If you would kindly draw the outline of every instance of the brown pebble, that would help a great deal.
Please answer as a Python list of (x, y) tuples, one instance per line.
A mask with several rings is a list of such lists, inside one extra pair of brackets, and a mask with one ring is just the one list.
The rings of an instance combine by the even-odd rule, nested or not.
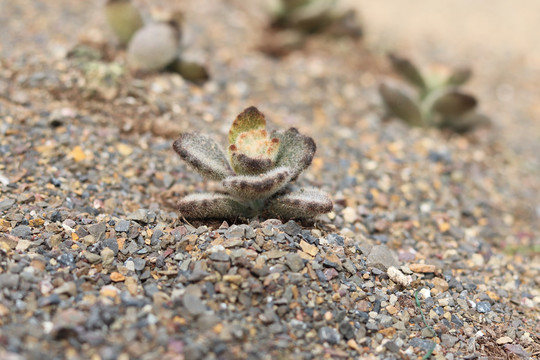
[(112, 272), (110, 276), (111, 281), (116, 282), (121, 282), (125, 280), (125, 276), (118, 272)]
[(416, 263), (414, 264), (409, 264), (409, 269), (414, 272), (417, 273), (433, 273), (436, 271), (436, 267), (435, 265), (421, 264)]

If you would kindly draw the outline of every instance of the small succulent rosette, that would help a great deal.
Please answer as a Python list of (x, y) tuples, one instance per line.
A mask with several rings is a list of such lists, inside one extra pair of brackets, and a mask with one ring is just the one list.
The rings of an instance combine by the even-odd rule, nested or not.
[(179, 155), (185, 161), (206, 179), (221, 181), (222, 191), (214, 193), (199, 193), (186, 196), (179, 201), (179, 209), (184, 218), (199, 219), (215, 218), (226, 219), (242, 216), (248, 218), (260, 215), (287, 219), (294, 218), (309, 218), (331, 211), (333, 205), (327, 194), (315, 188), (303, 188), (292, 192), (287, 185), (293, 181), (311, 164), (316, 150), (316, 145), (312, 138), (301, 134), (294, 128), (283, 131), (274, 131), (268, 135), (265, 116), (256, 107), (249, 107), (237, 116), (230, 129), (228, 138), (229, 142), (227, 153), (212, 139), (198, 133), (183, 133), (173, 144), (173, 148)]
[(398, 75), (413, 88), (393, 85), (386, 83), (381, 84), (379, 91), (383, 102), (389, 115), (399, 118), (413, 126), (431, 126), (448, 129), (458, 133), (462, 133), (472, 130), (477, 127), (490, 124), (489, 118), (476, 111), (478, 102), (475, 97), (462, 91), (460, 87), (468, 81), (473, 74), (469, 68), (460, 68), (452, 69), (445, 74), (431, 73), (426, 75), (422, 74), (410, 60), (391, 54), (389, 58), (392, 66)]

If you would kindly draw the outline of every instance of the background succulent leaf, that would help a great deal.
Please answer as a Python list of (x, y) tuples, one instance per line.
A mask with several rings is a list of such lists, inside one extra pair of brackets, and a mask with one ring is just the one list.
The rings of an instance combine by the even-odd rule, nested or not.
[(477, 102), (476, 98), (470, 95), (455, 91), (451, 91), (442, 95), (435, 100), (432, 106), (432, 110), (444, 116), (460, 116), (472, 110), (477, 106)]
[(260, 175), (246, 175), (232, 176), (227, 178), (222, 181), (222, 185), (227, 193), (238, 198), (252, 200), (268, 198), (286, 186), (291, 179), (291, 169), (284, 167), (280, 167)]
[(274, 131), (271, 136), (279, 139), (281, 143), (276, 160), (276, 166), (284, 166), (290, 168), (292, 171), (291, 178), (292, 180), (296, 179), (298, 175), (310, 165), (316, 151), (316, 145), (313, 138), (300, 134), (296, 128), (291, 128), (283, 132)]
[(105, 6), (105, 16), (109, 26), (117, 38), (120, 45), (125, 45), (129, 42), (136, 31), (144, 25), (142, 17), (139, 11), (130, 0), (108, 0)]
[(259, 111), (256, 107), (252, 106), (247, 108), (241, 113), (237, 116), (232, 125), (229, 132), (229, 143), (234, 144), (237, 138), (240, 133), (252, 130), (262, 129), (266, 129), (266, 120), (264, 114)]
[(296, 10), (290, 12), (286, 18), (287, 26), (295, 28), (306, 33), (315, 33), (320, 31), (330, 24), (333, 20), (332, 8), (336, 5), (334, 0), (318, 0), (308, 2), (304, 5), (295, 9)]
[(230, 154), (230, 158), (231, 164), (234, 170), (237, 174), (246, 175), (255, 175), (260, 174), (269, 170), (273, 167), (274, 164), (272, 160), (268, 158), (257, 158), (251, 157), (237, 151), (231, 151)]
[(332, 202), (326, 193), (314, 188), (308, 188), (277, 196), (273, 198), (268, 202), (266, 210), (272, 215), (287, 219), (294, 218), (309, 218), (332, 211), (333, 206)]
[(179, 201), (178, 205), (180, 213), (186, 218), (195, 219), (222, 218), (226, 219), (230, 218), (234, 218), (241, 215), (244, 216), (251, 216), (249, 208), (235, 200), (232, 196), (224, 194), (214, 193), (199, 193), (186, 196)]
[(178, 57), (168, 68), (170, 71), (178, 73), (183, 78), (196, 84), (201, 84), (208, 80), (210, 76), (208, 71), (206, 67), (201, 63), (194, 61), (189, 61)]
[(411, 97), (410, 97), (403, 91), (393, 86), (382, 83), (379, 88), (380, 94), (388, 112), (392, 115), (402, 119), (403, 120), (412, 125), (419, 126), (423, 125), (423, 118), (420, 109)]
[(183, 133), (173, 144), (173, 149), (177, 152), (179, 156), (189, 164), (205, 178), (216, 180), (221, 180), (233, 174), (233, 173), (225, 154), (217, 143), (212, 139), (204, 135), (193, 133)]
[(398, 56), (394, 54), (389, 54), (389, 58), (394, 69), (397, 73), (407, 81), (418, 88), (422, 91), (425, 91), (427, 87), (424, 79), (417, 67), (409, 60), (405, 58)]
[(483, 126), (487, 126), (491, 124), (491, 120), (485, 115), (473, 111), (467, 113), (462, 116), (444, 117), (442, 123), (441, 121), (440, 127), (449, 129), (458, 133), (464, 133), (469, 131), (475, 128)]
[(446, 82), (447, 85), (456, 87), (460, 86), (464, 84), (470, 79), (472, 75), (472, 70), (469, 68), (464, 67), (460, 68), (454, 69), (448, 78)]

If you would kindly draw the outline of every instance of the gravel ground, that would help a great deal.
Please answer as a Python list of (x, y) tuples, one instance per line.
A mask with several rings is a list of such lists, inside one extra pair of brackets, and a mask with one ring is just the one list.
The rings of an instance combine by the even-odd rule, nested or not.
[[(68, 55), (76, 42), (102, 43), (104, 33), (99, 4), (88, 2), (40, 2), (28, 0), (1, 4), (0, 20), (9, 34), (0, 41), (0, 251), (0, 358), (5, 359), (419, 359), (430, 353), (433, 359), (532, 359), (540, 357), (540, 272), (537, 138), (539, 111), (530, 92), (540, 78), (532, 66), (510, 74), (518, 59), (483, 58), (481, 79), (472, 84), (483, 102), (482, 109), (494, 117), (495, 127), (461, 137), (434, 130), (411, 129), (396, 121), (382, 121), (375, 87), (388, 73), (388, 65), (377, 50), (349, 40), (312, 39), (304, 50), (277, 61), (255, 51), (263, 36), (264, 15), (260, 8), (237, 1), (182, 4), (188, 14), (185, 35), (186, 52), (206, 58), (213, 79), (202, 86), (192, 85), (173, 73), (134, 78), (125, 73), (109, 83), (87, 70), (88, 58)], [(299, 184), (319, 187), (333, 196), (335, 210), (308, 223), (259, 218), (248, 222), (185, 222), (175, 210), (175, 202), (183, 195), (216, 187), (190, 171), (171, 149), (172, 140), (183, 130), (201, 130), (224, 142), (228, 128), (235, 115), (251, 104), (260, 108), (274, 127), (295, 126), (315, 139), (319, 148), (312, 166), (298, 179)], [(123, 67), (124, 53), (104, 45), (98, 73), (109, 71), (112, 60)], [(418, 58), (457, 61), (453, 55), (423, 53)]]

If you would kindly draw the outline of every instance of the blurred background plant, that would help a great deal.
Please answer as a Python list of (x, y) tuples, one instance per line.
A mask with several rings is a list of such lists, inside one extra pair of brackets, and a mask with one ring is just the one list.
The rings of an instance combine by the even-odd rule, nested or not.
[(467, 67), (452, 68), (440, 68), (435, 71), (421, 72), (415, 64), (408, 59), (391, 53), (388, 57), (395, 72), (409, 85), (382, 83), (378, 89), (389, 116), (398, 117), (410, 125), (415, 126), (444, 128), (460, 133), (464, 133), (480, 126), (490, 124), (488, 117), (476, 111), (478, 103), (476, 97), (465, 92), (460, 88), (472, 77), (472, 71)]
[[(129, 0), (108, 0), (104, 7), (104, 15), (112, 36), (107, 38), (105, 42), (83, 40), (70, 50), (68, 56), (77, 60), (83, 70), (89, 68), (95, 69), (100, 68), (104, 69), (108, 67), (107, 63), (114, 62), (114, 67), (127, 67), (128, 71), (122, 70), (122, 73), (132, 73), (136, 75), (141, 75), (165, 71), (177, 73), (186, 80), (200, 85), (209, 79), (209, 73), (203, 61), (186, 55), (186, 48), (182, 43), (183, 12), (172, 9), (152, 9), (151, 14), (145, 14)], [(98, 85), (104, 81), (110, 83), (110, 77), (106, 79), (92, 79), (93, 84)], [(93, 71), (92, 76), (106, 75), (108, 71)], [(124, 51), (126, 58), (122, 58)], [(111, 43), (117, 46), (110, 47)], [(117, 55), (122, 55), (118, 60)], [(94, 62), (90, 65), (85, 63)]]
[(267, 3), (271, 18), (268, 27), (268, 35), (260, 49), (269, 55), (278, 56), (284, 55), (303, 46), (308, 37), (312, 35), (324, 33), (331, 36), (342, 37), (350, 37), (354, 39), (360, 39), (364, 33), (355, 10), (345, 8), (339, 4), (337, 0), (274, 0)]

